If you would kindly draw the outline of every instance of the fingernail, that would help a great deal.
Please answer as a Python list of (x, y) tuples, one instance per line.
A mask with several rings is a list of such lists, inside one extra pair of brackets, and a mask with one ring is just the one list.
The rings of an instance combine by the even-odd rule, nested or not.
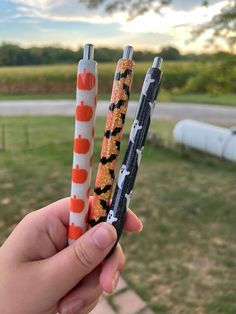
[(140, 221), (140, 227), (138, 231), (139, 232), (141, 232), (143, 229), (143, 224), (141, 220)]
[(106, 249), (112, 245), (113, 244), (115, 244), (116, 238), (115, 228), (114, 230), (112, 229), (113, 227), (106, 223), (101, 223), (101, 224), (94, 232), (91, 237), (96, 246), (101, 249)]
[(72, 302), (67, 304), (62, 307), (64, 308), (62, 308), (60, 313), (62, 314), (75, 313), (79, 312), (84, 306), (84, 302), (81, 300), (77, 300), (76, 302)]
[(114, 292), (117, 286), (119, 280), (120, 274), (120, 273), (121, 272), (117, 271), (114, 276), (113, 279), (112, 284), (113, 288), (113, 292)]

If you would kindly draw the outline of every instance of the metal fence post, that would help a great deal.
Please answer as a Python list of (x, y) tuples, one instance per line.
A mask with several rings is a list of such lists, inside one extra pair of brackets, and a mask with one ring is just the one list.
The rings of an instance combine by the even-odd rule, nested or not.
[(5, 151), (6, 147), (6, 131), (5, 124), (2, 124), (1, 127), (1, 150), (4, 151)]
[(24, 127), (25, 138), (25, 142), (26, 148), (29, 148), (30, 144), (30, 139), (29, 128), (28, 124), (25, 124)]

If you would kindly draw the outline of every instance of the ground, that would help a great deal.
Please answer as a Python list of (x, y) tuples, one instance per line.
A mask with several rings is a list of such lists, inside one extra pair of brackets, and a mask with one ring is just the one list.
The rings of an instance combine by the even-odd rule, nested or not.
[[(236, 212), (235, 207), (236, 201), (235, 164), (217, 159), (191, 150), (187, 150), (174, 144), (172, 138), (172, 129), (175, 123), (158, 121), (153, 121), (151, 132), (157, 133), (157, 141), (150, 142), (146, 145), (131, 204), (132, 209), (140, 216), (144, 223), (144, 231), (138, 235), (124, 235), (121, 240), (127, 257), (127, 264), (124, 276), (128, 283), (152, 308), (157, 313), (177, 314), (181, 313), (208, 314), (231, 314), (236, 313), (235, 293), (236, 289), (235, 262), (236, 258), (235, 229)], [(5, 145), (2, 140), (4, 151), (0, 151), (0, 202), (1, 206), (0, 217), (0, 235), (1, 243), (20, 219), (28, 212), (43, 206), (57, 199), (69, 195), (72, 154), (73, 117), (25, 117), (5, 118), (1, 117), (0, 123), (5, 133)], [(100, 149), (105, 119), (99, 117), (97, 121), (94, 164), (95, 173)], [(128, 139), (127, 133), (132, 121), (128, 120), (122, 146), (122, 154)]]

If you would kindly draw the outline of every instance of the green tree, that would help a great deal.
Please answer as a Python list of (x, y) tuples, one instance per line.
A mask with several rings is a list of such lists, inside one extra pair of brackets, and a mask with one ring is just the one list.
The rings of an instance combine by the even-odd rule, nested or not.
[(182, 55), (181, 57), (180, 52), (176, 48), (169, 46), (170, 47), (165, 47), (160, 51), (159, 55), (165, 59), (163, 60), (178, 60), (182, 59)]
[(27, 64), (29, 58), (30, 58), (28, 50), (13, 44), (3, 43), (0, 47), (0, 65), (20, 65)]

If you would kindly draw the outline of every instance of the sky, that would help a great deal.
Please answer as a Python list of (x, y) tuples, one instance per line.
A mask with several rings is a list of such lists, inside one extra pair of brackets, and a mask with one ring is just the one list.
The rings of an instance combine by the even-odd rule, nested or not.
[[(159, 14), (151, 11), (132, 20), (128, 20), (127, 12), (120, 12), (112, 14), (108, 14), (102, 6), (97, 9), (89, 9), (77, 0), (0, 0), (0, 42), (10, 42), (18, 44), (24, 47), (33, 46), (58, 45), (75, 49), (89, 42), (96, 46), (123, 47), (128, 44), (133, 46), (137, 50), (148, 50), (159, 51), (162, 47), (169, 46), (173, 46), (179, 49), (183, 53), (193, 52), (197, 53), (214, 51), (215, 47), (207, 45), (207, 39), (211, 37), (212, 33), (209, 29), (200, 39), (190, 42), (192, 28), (200, 24), (208, 21), (221, 10), (227, 0), (210, 0), (208, 7), (201, 6), (202, 0), (173, 0), (171, 5), (162, 9)], [(219, 47), (221, 50), (226, 48), (222, 42)]]

